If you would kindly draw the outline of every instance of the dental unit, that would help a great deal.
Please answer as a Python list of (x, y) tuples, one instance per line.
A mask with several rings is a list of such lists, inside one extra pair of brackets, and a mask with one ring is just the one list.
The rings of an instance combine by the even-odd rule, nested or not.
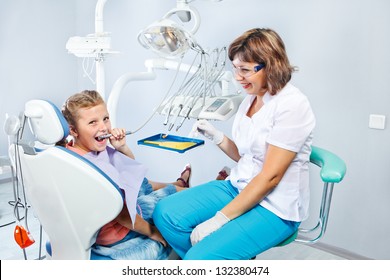
[[(106, 99), (111, 121), (113, 127), (117, 126), (117, 108), (122, 91), (130, 82), (139, 81), (151, 81), (157, 78), (156, 70), (170, 70), (175, 71), (175, 78), (160, 104), (152, 113), (149, 119), (137, 129), (131, 131), (134, 133), (141, 129), (157, 113), (165, 117), (163, 123), (169, 132), (176, 126), (177, 132), (186, 120), (191, 119), (226, 120), (235, 114), (243, 97), (238, 85), (231, 72), (225, 70), (226, 58), (226, 48), (215, 48), (210, 53), (197, 43), (194, 35), (198, 31), (200, 24), (200, 16), (198, 11), (193, 7), (189, 5), (190, 0), (177, 0), (176, 7), (167, 12), (161, 19), (153, 23), (138, 33), (137, 40), (144, 48), (149, 49), (158, 54), (160, 58), (146, 59), (145, 64), (147, 71), (125, 73), (116, 80), (108, 96), (105, 95), (104, 69), (103, 64), (107, 55), (117, 53), (111, 50), (110, 38), (108, 33), (103, 31), (103, 8), (108, 0), (98, 0), (95, 12), (95, 33), (86, 37), (71, 37), (68, 41), (66, 46), (69, 52), (79, 57), (85, 58), (94, 58), (96, 67), (96, 81), (97, 91)], [(178, 89), (172, 94), (170, 92), (177, 80), (178, 73), (185, 73), (184, 77)], [(185, 29), (180, 23), (171, 19), (175, 14), (182, 23), (194, 23), (190, 30)], [(183, 60), (186, 54), (192, 52), (196, 54), (191, 64), (184, 63)], [(209, 0), (208, 1), (218, 2), (221, 0)]]

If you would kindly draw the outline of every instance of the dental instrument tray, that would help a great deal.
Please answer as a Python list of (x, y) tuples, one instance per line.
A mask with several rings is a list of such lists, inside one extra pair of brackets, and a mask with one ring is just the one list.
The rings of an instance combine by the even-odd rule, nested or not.
[(138, 145), (144, 145), (152, 147), (164, 149), (181, 153), (185, 152), (196, 147), (204, 144), (204, 140), (192, 138), (176, 136), (167, 134), (160, 133), (150, 137), (143, 139), (137, 141)]

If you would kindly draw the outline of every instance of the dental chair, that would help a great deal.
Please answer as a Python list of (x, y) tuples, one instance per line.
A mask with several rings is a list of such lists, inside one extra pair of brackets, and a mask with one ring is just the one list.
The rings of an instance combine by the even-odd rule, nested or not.
[(32, 100), (26, 103), (24, 114), (33, 135), (33, 141), (27, 141), (23, 139), (16, 141), (17, 150), (21, 168), (21, 177), (26, 188), (27, 196), (35, 215), (40, 222), (49, 240), (46, 246), (48, 259), (54, 259), (77, 260), (106, 258), (91, 253), (91, 247), (95, 242), (98, 231), (101, 227), (115, 218), (120, 212), (123, 206), (123, 195), (118, 186), (98, 168), (93, 164), (84, 158), (65, 148), (54, 144), (68, 136), (69, 131), (67, 123), (56, 106), (49, 102), (41, 100)]

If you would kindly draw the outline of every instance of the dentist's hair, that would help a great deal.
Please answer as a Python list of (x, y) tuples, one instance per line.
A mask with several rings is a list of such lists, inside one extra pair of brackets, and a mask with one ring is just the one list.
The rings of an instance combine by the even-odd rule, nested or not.
[(62, 113), (70, 126), (76, 126), (77, 121), (79, 117), (79, 109), (84, 108), (90, 108), (105, 103), (102, 97), (97, 91), (93, 90), (85, 90), (75, 94), (69, 97), (66, 101), (62, 108)]
[(282, 89), (290, 80), (293, 72), (297, 70), (294, 66), (290, 65), (288, 57), (286, 52), (284, 43), (279, 35), (274, 31), (270, 29), (255, 28), (247, 31), (237, 38), (230, 44), (228, 52), (229, 59), (232, 61), (237, 58), (244, 62), (257, 63), (265, 63), (265, 68), (264, 69), (267, 80), (267, 90), (273, 95)]

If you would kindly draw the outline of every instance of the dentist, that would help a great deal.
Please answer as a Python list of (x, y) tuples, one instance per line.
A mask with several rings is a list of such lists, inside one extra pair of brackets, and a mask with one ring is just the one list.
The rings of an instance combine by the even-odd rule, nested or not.
[(194, 130), (213, 141), (229, 157), (238, 163), (232, 168), (230, 176), (223, 181), (212, 181), (165, 198), (158, 203), (153, 215), (154, 221), (163, 236), (182, 259), (227, 260), (249, 259), (282, 242), (297, 230), (301, 222), (308, 217), (309, 197), (309, 162), (315, 119), (308, 99), (301, 91), (290, 83), (291, 77), (295, 69), (289, 62), (283, 41), (277, 33), (270, 29), (255, 28), (247, 31), (232, 42), (228, 52), (229, 58), (232, 62), (235, 79), (241, 84), (247, 95), (240, 106), (234, 120), (231, 139), (207, 121), (201, 120), (195, 123)]

